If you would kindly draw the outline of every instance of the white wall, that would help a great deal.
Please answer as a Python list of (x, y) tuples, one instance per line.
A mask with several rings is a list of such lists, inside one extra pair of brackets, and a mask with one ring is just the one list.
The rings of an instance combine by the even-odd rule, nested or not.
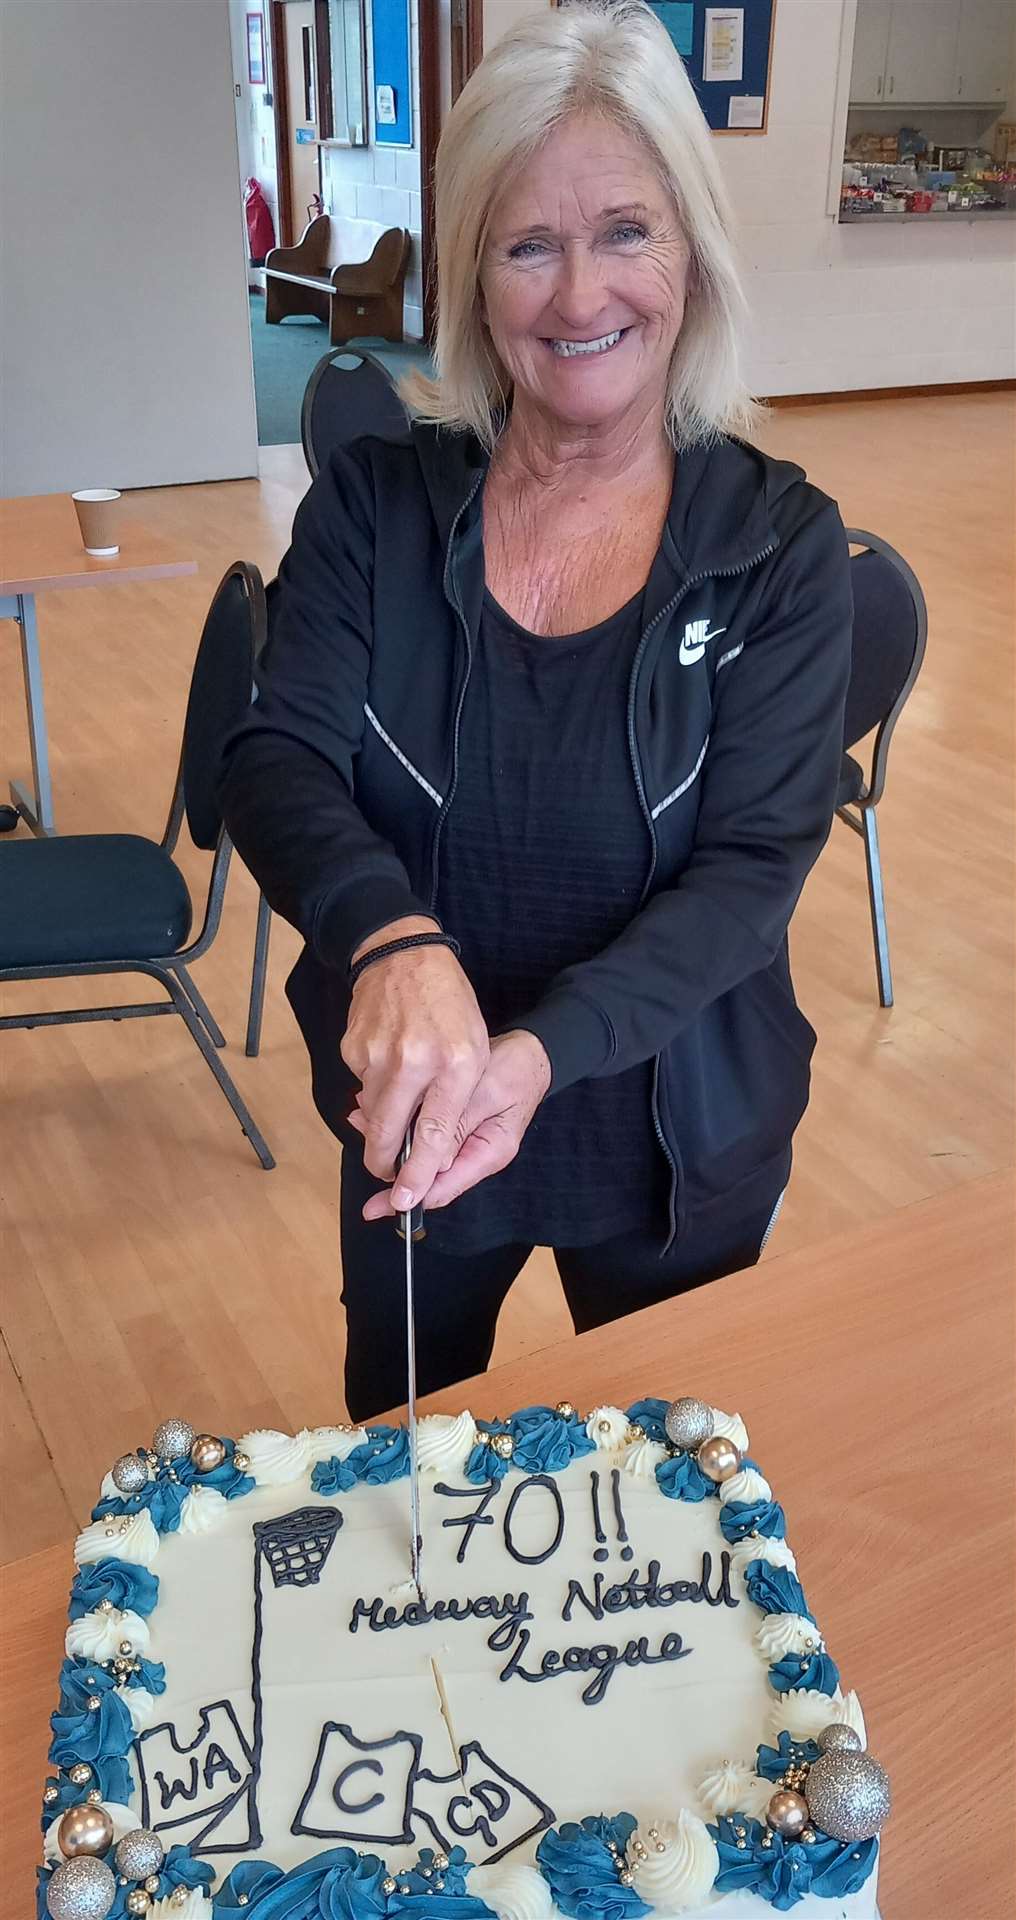
[(103, 484), (131, 487), (249, 475), (257, 472), (257, 443), (226, 0), (0, 0), (0, 253), (0, 384), (5, 396), (0, 492), (11, 496)]
[[(738, 219), (751, 319), (746, 355), (748, 379), (758, 394), (776, 395), (1008, 378), (1016, 374), (1016, 218), (884, 227), (839, 226), (826, 209), (843, 11), (853, 0), (778, 0), (767, 135), (718, 139), (718, 154)], [(531, 6), (531, 0), (485, 0), (485, 46)]]
[[(410, 0), (413, 150), (392, 148), (375, 144), (375, 109), (369, 0), (366, 6), (368, 119), (371, 144), (364, 148), (322, 147), (322, 194), (327, 212), (357, 220), (407, 228), (411, 238), (411, 257), (405, 285), (404, 327), (407, 339), (423, 338), (423, 304), (421, 250), (422, 212), (420, 180), (419, 69), (419, 0)], [(374, 241), (365, 241), (365, 257)]]
[(265, 91), (274, 94), (270, 24), (270, 0), (257, 0), (263, 10), (266, 81), (263, 86), (251, 87), (248, 76), (246, 13), (257, 10), (253, 0), (229, 0), (230, 28), (239, 175), (242, 190), (251, 175), (260, 182), (274, 222), (276, 243), (281, 243), (278, 203), (274, 108), (264, 106)]

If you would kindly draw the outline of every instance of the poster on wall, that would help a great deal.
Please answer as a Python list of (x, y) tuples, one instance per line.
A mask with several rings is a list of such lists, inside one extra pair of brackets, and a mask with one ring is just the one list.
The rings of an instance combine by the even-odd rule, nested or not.
[(251, 87), (265, 87), (266, 77), (264, 46), (264, 24), (262, 12), (248, 12), (246, 16), (247, 39), (248, 79)]
[[(766, 133), (775, 22), (776, 0), (743, 0), (737, 6), (720, 6), (701, 0), (648, 0), (680, 55), (710, 129), (718, 135), (746, 136)], [(557, 5), (567, 5), (570, 0), (556, 0)]]

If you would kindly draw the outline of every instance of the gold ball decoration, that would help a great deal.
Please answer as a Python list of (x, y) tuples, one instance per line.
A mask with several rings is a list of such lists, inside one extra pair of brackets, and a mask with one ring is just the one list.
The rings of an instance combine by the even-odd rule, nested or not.
[(168, 1462), (185, 1457), (189, 1452), (195, 1438), (195, 1431), (189, 1422), (177, 1417), (173, 1417), (161, 1423), (153, 1435), (152, 1449), (160, 1460)]
[(247, 1454), (237, 1449), (234, 1454), (233, 1465), (240, 1474), (247, 1474), (250, 1468), (250, 1459)]
[(148, 1913), (151, 1905), (149, 1894), (142, 1888), (135, 1888), (127, 1896), (125, 1904), (127, 1913), (133, 1916), (140, 1916)]
[(726, 1436), (714, 1435), (702, 1442), (697, 1451), (696, 1459), (702, 1473), (713, 1483), (720, 1484), (731, 1478), (740, 1471), (742, 1459), (739, 1449)]
[(159, 1874), (152, 1874), (145, 1879), (144, 1884), (144, 1889), (149, 1895), (153, 1896), (157, 1894), (159, 1890), (161, 1882)]
[(44, 1789), (43, 1796), (43, 1801), (45, 1805), (52, 1805), (59, 1797), (59, 1789), (54, 1785), (49, 1785)]
[(809, 1804), (800, 1793), (781, 1788), (773, 1794), (767, 1805), (765, 1818), (769, 1828), (788, 1839), (797, 1839), (802, 1835), (809, 1822)]
[(82, 1786), (92, 1778), (92, 1770), (90, 1765), (83, 1762), (74, 1764), (69, 1770), (69, 1780), (76, 1786)]
[(511, 1433), (498, 1433), (491, 1437), (490, 1444), (495, 1453), (501, 1458), (507, 1460), (512, 1457), (514, 1450), (514, 1439)]
[(576, 1417), (576, 1410), (574, 1404), (567, 1400), (560, 1400), (555, 1407), (555, 1413), (561, 1418), (565, 1420), (570, 1420)]
[(863, 1841), (877, 1836), (889, 1815), (891, 1806), (889, 1781), (885, 1770), (867, 1752), (831, 1751), (823, 1754), (811, 1767), (808, 1780), (807, 1797), (812, 1822), (821, 1831), (841, 1841)]
[(206, 1473), (212, 1472), (222, 1464), (226, 1457), (226, 1447), (220, 1438), (207, 1434), (200, 1434), (195, 1437), (190, 1448), (190, 1461), (199, 1472)]
[(148, 1483), (149, 1471), (147, 1460), (136, 1453), (129, 1453), (118, 1458), (111, 1471), (111, 1477), (120, 1494), (128, 1497), (138, 1492)]
[(114, 1875), (103, 1861), (87, 1854), (66, 1861), (54, 1870), (46, 1887), (47, 1910), (52, 1920), (105, 1920), (114, 1902), (117, 1890)]
[(854, 1752), (863, 1750), (863, 1743), (858, 1733), (849, 1725), (838, 1723), (831, 1723), (818, 1734), (817, 1743), (822, 1753), (847, 1751)]
[(73, 1858), (82, 1855), (103, 1855), (112, 1842), (114, 1829), (112, 1819), (104, 1807), (86, 1802), (68, 1808), (62, 1816), (57, 1831), (57, 1841), (64, 1858)]
[(664, 1417), (664, 1428), (670, 1444), (678, 1450), (694, 1451), (713, 1435), (714, 1419), (711, 1407), (697, 1398), (691, 1397), (682, 1397), (669, 1404)]

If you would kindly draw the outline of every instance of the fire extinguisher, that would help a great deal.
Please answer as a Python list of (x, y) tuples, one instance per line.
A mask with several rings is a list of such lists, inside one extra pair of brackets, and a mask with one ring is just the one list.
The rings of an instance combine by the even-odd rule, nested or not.
[(245, 213), (248, 235), (250, 265), (261, 266), (267, 254), (276, 244), (274, 225), (271, 212), (259, 182), (252, 177), (247, 180), (245, 190)]

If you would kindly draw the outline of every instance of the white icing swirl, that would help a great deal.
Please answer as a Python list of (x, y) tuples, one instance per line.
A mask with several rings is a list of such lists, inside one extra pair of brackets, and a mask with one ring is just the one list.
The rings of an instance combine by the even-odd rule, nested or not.
[(75, 1563), (79, 1566), (95, 1563), (104, 1558), (111, 1557), (133, 1564), (151, 1567), (159, 1551), (159, 1536), (146, 1508), (133, 1515), (123, 1516), (110, 1515), (91, 1524), (78, 1535), (74, 1550)]
[(497, 1863), (474, 1867), (469, 1876), (468, 1891), (482, 1899), (500, 1920), (548, 1920), (554, 1910), (550, 1889), (542, 1874), (534, 1867), (505, 1859)]
[(133, 1731), (137, 1733), (142, 1731), (151, 1723), (155, 1710), (155, 1698), (145, 1687), (124, 1687), (117, 1689), (118, 1695), (126, 1706), (129, 1712)]
[(760, 1560), (770, 1565), (796, 1572), (796, 1557), (786, 1541), (761, 1536), (757, 1538), (750, 1537), (735, 1543), (728, 1548), (732, 1567), (742, 1575), (751, 1561)]
[(749, 1441), (748, 1434), (741, 1417), (738, 1413), (728, 1414), (714, 1407), (712, 1410), (715, 1435), (730, 1439), (743, 1454), (749, 1451)]
[(799, 1689), (778, 1697), (770, 1711), (770, 1725), (774, 1733), (786, 1729), (796, 1740), (813, 1739), (827, 1726), (834, 1723), (851, 1726), (866, 1746), (866, 1729), (856, 1693), (851, 1692), (844, 1696), (839, 1690), (831, 1696), (815, 1690)]
[(310, 1458), (307, 1445), (307, 1430), (293, 1436), (274, 1430), (263, 1429), (253, 1431), (241, 1437), (236, 1444), (237, 1451), (246, 1455), (250, 1463), (248, 1470), (258, 1487), (271, 1487), (284, 1485), (298, 1478), (307, 1470)]
[(173, 1894), (152, 1902), (147, 1911), (147, 1920), (206, 1920), (213, 1910), (202, 1888), (187, 1889), (186, 1898), (181, 1900), (175, 1896), (179, 1889)]
[(91, 1611), (70, 1622), (65, 1637), (65, 1651), (69, 1657), (101, 1662), (115, 1658), (119, 1652), (121, 1642), (129, 1640), (133, 1653), (144, 1653), (150, 1642), (149, 1626), (143, 1618), (133, 1611), (113, 1609), (106, 1611)]
[(765, 1617), (755, 1636), (756, 1645), (761, 1655), (769, 1662), (779, 1661), (788, 1655), (799, 1655), (823, 1646), (822, 1637), (815, 1623), (805, 1617), (789, 1613), (777, 1613)]
[(312, 1462), (335, 1458), (343, 1462), (358, 1446), (368, 1443), (368, 1434), (364, 1428), (355, 1426), (349, 1428), (325, 1426), (314, 1429), (305, 1429), (296, 1437), (305, 1442), (308, 1459)]
[(464, 1411), (456, 1416), (438, 1413), (424, 1416), (417, 1421), (417, 1453), (420, 1472), (430, 1474), (462, 1472), (476, 1439), (476, 1423), (471, 1413)]
[(180, 1516), (180, 1532), (187, 1534), (205, 1534), (218, 1528), (227, 1518), (229, 1503), (218, 1489), (194, 1485), (182, 1505)]
[(586, 1422), (586, 1433), (598, 1449), (606, 1451), (616, 1451), (624, 1447), (631, 1422), (624, 1411), (616, 1406), (604, 1405), (593, 1409)]
[[(113, 1822), (113, 1846), (127, 1833), (135, 1830), (140, 1824), (138, 1812), (120, 1803), (102, 1802), (102, 1806)], [(57, 1837), (63, 1814), (59, 1814), (45, 1831), (43, 1842), (44, 1859), (47, 1863), (60, 1864), (65, 1857), (60, 1850)], [(87, 1788), (82, 1788), (82, 1793), (87, 1793)]]
[(676, 1914), (701, 1904), (708, 1896), (719, 1869), (718, 1851), (704, 1823), (687, 1809), (681, 1809), (675, 1821), (661, 1820), (640, 1827), (630, 1838), (626, 1852), (635, 1890), (649, 1905), (668, 1914)]
[(733, 1502), (752, 1504), (759, 1502), (769, 1502), (772, 1498), (772, 1489), (767, 1480), (754, 1468), (746, 1467), (719, 1486), (719, 1497), (722, 1504)]
[(758, 1776), (747, 1762), (724, 1760), (704, 1777), (698, 1789), (700, 1801), (708, 1814), (721, 1817), (736, 1811), (758, 1817), (763, 1814), (774, 1790), (773, 1783)]
[(657, 1466), (669, 1456), (669, 1450), (665, 1445), (646, 1439), (632, 1443), (626, 1454), (623, 1463), (624, 1471), (637, 1479), (654, 1479)]

